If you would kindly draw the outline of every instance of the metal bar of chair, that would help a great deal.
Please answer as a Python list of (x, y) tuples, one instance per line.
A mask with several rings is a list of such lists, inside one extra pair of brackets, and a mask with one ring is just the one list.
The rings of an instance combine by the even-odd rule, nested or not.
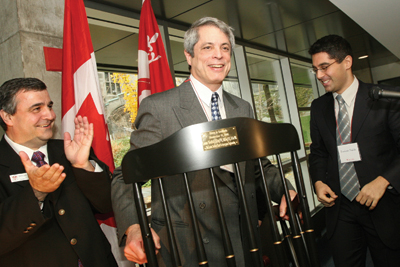
[(164, 192), (163, 179), (161, 178), (162, 179), (158, 179), (159, 185), (159, 190), (163, 205), (162, 204), (163, 208), (164, 215), (166, 219), (166, 223), (168, 238), (169, 243), (171, 251), (171, 259), (173, 266), (177, 266), (178, 267), (182, 266), (180, 258), (178, 252), (176, 241), (173, 230), (170, 216), (167, 203), (166, 197)]
[(211, 167), (210, 169), (210, 173), (214, 195), (215, 196), (219, 219), (224, 248), (225, 256), (228, 267), (236, 267), (235, 257), (232, 245), (230, 239), (229, 234), (226, 223), (225, 218), (223, 215), (223, 210), (218, 190), (215, 179), (214, 173)]
[(250, 248), (248, 248), (252, 256), (254, 265), (257, 266), (257, 263), (260, 262), (261, 257), (259, 249), (257, 245), (255, 234), (252, 225), (254, 224), (251, 220), (245, 195), (244, 187), (243, 186), (243, 182), (238, 163), (234, 163), (235, 171), (235, 176), (237, 187), (238, 185), (239, 197), (240, 203), (243, 209), (245, 217), (247, 229), (250, 238)]
[(194, 230), (194, 235), (198, 260), (199, 266), (202, 266), (207, 267), (208, 265), (207, 256), (206, 258), (205, 249), (202, 240), (198, 223), (197, 218), (194, 207), (192, 195), (188, 180), (187, 173), (184, 173), (184, 179), (186, 190), (187, 198), (188, 198), (191, 216), (192, 221)]
[[(275, 252), (277, 260), (278, 266), (288, 266), (287, 256), (284, 249), (284, 244), (280, 233), (278, 229), (276, 217), (273, 207), (271, 195), (269, 190), (267, 186), (266, 178), (264, 172), (261, 171), (262, 183), (263, 185), (263, 191), (264, 191), (267, 210), (267, 218), (271, 227), (271, 233)], [(264, 169), (263, 167), (261, 159), (258, 159), (258, 163), (260, 170)], [(279, 213), (278, 216), (279, 218)]]
[(291, 236), (294, 248), (297, 252), (297, 257), (299, 261), (300, 266), (309, 266), (306, 251), (304, 245), (302, 241), (300, 229), (298, 224), (296, 223), (294, 210), (291, 204), (292, 203), (283, 170), (283, 166), (281, 158), (279, 154), (276, 154), (277, 159), (278, 163), (278, 167), (281, 177), (282, 182), (284, 187), (286, 203), (288, 203), (287, 208), (287, 212), (289, 216), (290, 229), (292, 234)]
[(306, 243), (306, 247), (308, 251), (309, 260), (312, 267), (319, 267), (320, 265), (315, 240), (315, 233), (312, 225), (310, 212), (307, 200), (303, 176), (301, 170), (299, 161), (297, 153), (294, 151), (291, 152), (292, 163), (292, 167), (295, 178), (296, 185), (300, 202), (301, 212), (302, 210), (304, 224), (303, 231), (303, 235)]

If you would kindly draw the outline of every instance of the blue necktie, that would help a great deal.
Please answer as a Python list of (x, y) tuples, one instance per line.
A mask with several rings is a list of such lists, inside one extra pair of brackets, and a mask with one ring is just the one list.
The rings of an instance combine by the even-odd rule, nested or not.
[[(338, 156), (338, 160), (339, 174), (341, 189), (341, 193), (345, 196), (351, 201), (357, 196), (360, 190), (360, 186), (353, 162), (341, 163), (339, 153)], [(339, 146), (343, 144), (351, 142), (351, 128), (349, 116), (345, 104), (345, 102), (341, 95), (337, 95), (336, 98), (338, 102), (339, 106), (338, 118), (337, 121), (338, 125), (337, 138), (337, 145)]]
[(215, 92), (212, 94), (211, 105), (211, 110), (212, 120), (220, 120), (222, 119), (220, 113), (218, 103), (218, 98), (219, 96), (217, 92)]

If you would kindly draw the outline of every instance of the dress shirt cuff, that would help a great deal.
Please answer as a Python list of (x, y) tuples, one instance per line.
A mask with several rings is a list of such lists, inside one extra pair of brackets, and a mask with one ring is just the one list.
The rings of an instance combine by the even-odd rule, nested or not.
[(103, 170), (94, 160), (90, 160), (90, 162), (93, 166), (95, 168), (94, 172), (103, 172)]

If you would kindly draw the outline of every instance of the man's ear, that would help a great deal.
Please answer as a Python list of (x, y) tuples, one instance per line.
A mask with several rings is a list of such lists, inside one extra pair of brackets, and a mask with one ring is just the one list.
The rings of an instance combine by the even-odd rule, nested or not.
[(351, 69), (353, 61), (353, 60), (352, 56), (348, 55), (347, 55), (344, 60), (345, 64), (346, 70), (349, 69)]
[(12, 116), (12, 115), (6, 112), (2, 109), (1, 111), (0, 109), (0, 115), (2, 119), (7, 126), (12, 126), (13, 123), (11, 118)]
[(191, 60), (192, 58), (190, 54), (185, 50), (184, 51), (184, 52), (188, 65), (192, 66), (191, 65)]

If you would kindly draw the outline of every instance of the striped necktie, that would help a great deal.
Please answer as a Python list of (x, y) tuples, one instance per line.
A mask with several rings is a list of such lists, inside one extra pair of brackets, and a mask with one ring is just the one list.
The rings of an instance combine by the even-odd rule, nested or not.
[[(338, 153), (338, 162), (340, 183), (341, 189), (341, 193), (345, 196), (351, 201), (357, 196), (360, 190), (360, 186), (353, 162), (341, 163), (340, 157)], [(339, 146), (351, 142), (351, 126), (349, 117), (343, 97), (341, 95), (337, 95), (336, 98), (338, 102), (339, 106), (338, 118), (337, 119), (338, 129), (336, 134), (337, 136), (337, 145)]]

